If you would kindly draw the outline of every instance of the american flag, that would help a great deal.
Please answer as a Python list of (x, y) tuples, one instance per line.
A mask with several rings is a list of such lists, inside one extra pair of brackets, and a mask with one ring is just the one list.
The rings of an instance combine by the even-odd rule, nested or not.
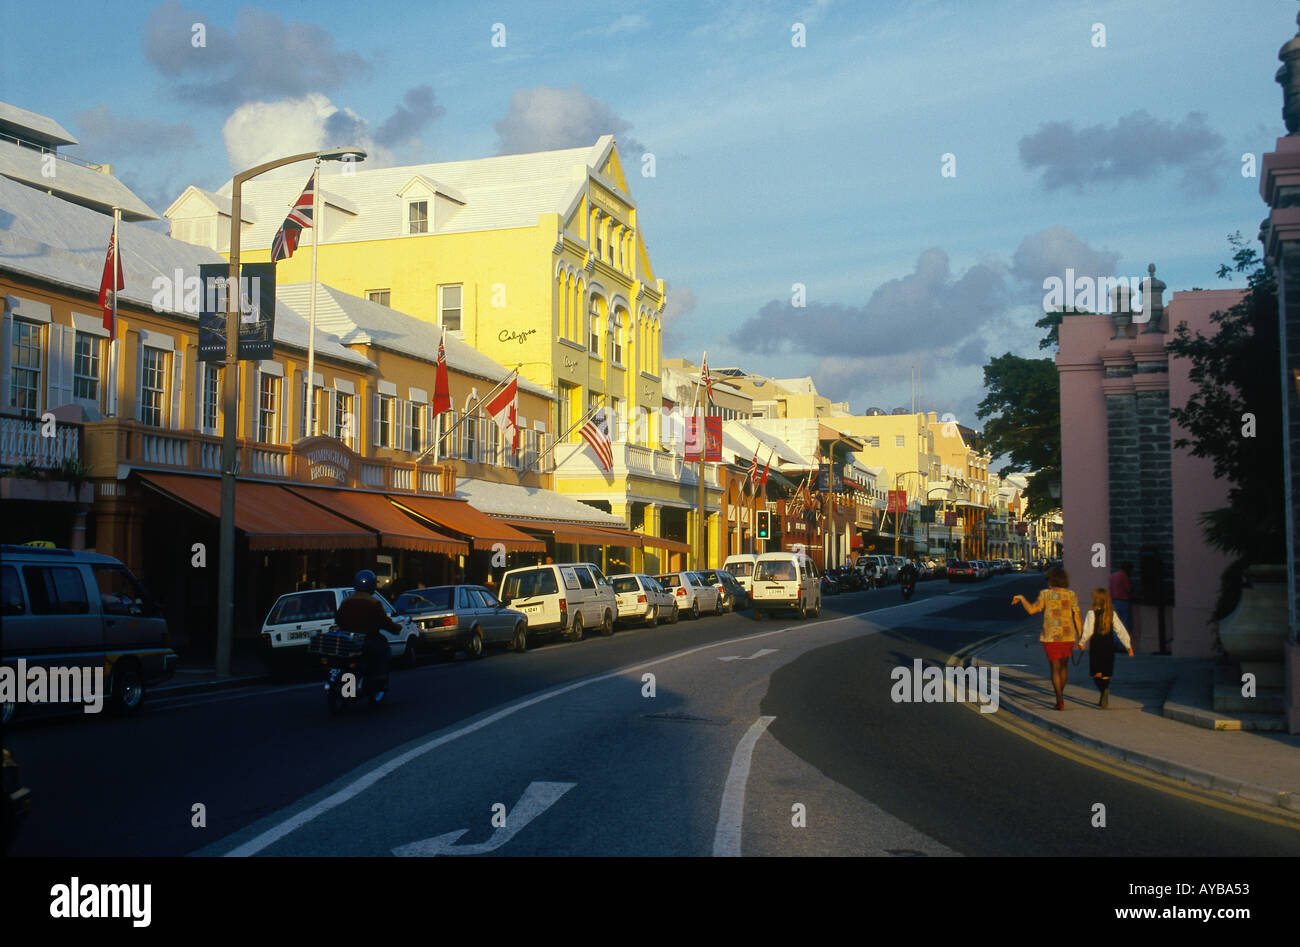
[(580, 432), (581, 436), (592, 449), (603, 468), (606, 472), (612, 472), (613, 459), (612, 446), (607, 430), (607, 415), (603, 406), (582, 428)]
[(277, 231), (273, 240), (271, 258), (273, 262), (289, 258), (296, 249), (300, 238), (302, 229), (313, 225), (313, 205), (316, 182), (316, 172), (313, 172), (305, 188), (290, 211), (281, 228)]

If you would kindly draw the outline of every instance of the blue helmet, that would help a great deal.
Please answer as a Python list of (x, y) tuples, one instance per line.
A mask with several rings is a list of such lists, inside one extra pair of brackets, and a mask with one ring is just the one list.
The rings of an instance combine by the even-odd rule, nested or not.
[(377, 584), (377, 578), (374, 572), (368, 569), (359, 571), (354, 578), (354, 586), (359, 591), (374, 592)]

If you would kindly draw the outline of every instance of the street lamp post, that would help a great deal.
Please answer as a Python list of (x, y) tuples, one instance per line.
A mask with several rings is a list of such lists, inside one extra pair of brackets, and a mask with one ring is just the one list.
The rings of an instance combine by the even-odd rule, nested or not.
[[(235, 506), (238, 409), (238, 346), (241, 315), (241, 296), (239, 282), (242, 188), (244, 182), (270, 170), (304, 160), (364, 160), (367, 153), (358, 147), (305, 153), (274, 160), (236, 174), (232, 181), (230, 250), (226, 292), (227, 314), (225, 330), (226, 353), (224, 366), (221, 471), (221, 504), (219, 534), (220, 548), (216, 660), (218, 677), (229, 677), (233, 642), (235, 549)], [(308, 378), (308, 390), (312, 388), (313, 379)]]
[[(900, 536), (901, 524), (901, 514), (896, 510), (895, 513), (895, 556), (899, 555)], [(894, 483), (895, 501), (898, 487), (898, 483), (901, 478), (915, 474), (919, 476), (923, 475), (921, 471), (916, 470), (897, 473), (894, 478)]]

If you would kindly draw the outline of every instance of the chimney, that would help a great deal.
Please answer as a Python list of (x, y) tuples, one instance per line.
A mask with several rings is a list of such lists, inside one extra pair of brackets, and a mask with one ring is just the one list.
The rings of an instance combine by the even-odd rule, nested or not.
[(1150, 318), (1143, 331), (1144, 334), (1163, 333), (1162, 324), (1164, 314), (1163, 293), (1168, 285), (1155, 276), (1155, 266), (1153, 262), (1148, 267), (1148, 277), (1144, 282), (1143, 293), (1144, 307)]

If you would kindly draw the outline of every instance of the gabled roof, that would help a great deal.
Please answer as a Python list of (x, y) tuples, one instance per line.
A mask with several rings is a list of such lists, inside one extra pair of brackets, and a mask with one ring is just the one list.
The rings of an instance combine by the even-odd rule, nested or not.
[[(201, 189), (194, 185), (190, 185), (182, 193), (164, 212), (164, 216), (170, 218), (175, 210), (192, 194), (198, 196), (212, 206), (220, 214), (230, 218), (232, 211), (232, 197)], [(241, 220), (247, 223), (254, 223), (257, 219), (256, 210), (246, 203), (241, 203)]]
[(67, 201), (110, 215), (114, 206), (120, 207), (123, 221), (158, 220), (158, 215), (141, 199), (111, 174), (95, 170), (67, 160), (54, 158), (55, 176), (50, 177), (43, 173), (50, 155), (0, 139), (0, 175), (41, 191), (55, 194)]
[[(318, 333), (325, 333), (343, 345), (370, 345), (435, 363), (442, 330), (437, 325), (324, 284), (318, 284), (316, 303), (316, 323)], [(511, 369), (473, 348), (450, 332), (446, 338), (446, 356), (449, 369), (497, 383), (503, 379)], [(310, 283), (279, 284), (276, 288), (277, 301), (283, 301), (303, 316), (310, 312)], [(549, 399), (554, 397), (550, 389), (525, 380), (521, 376), (518, 388)]]
[(728, 420), (723, 423), (723, 449), (735, 455), (735, 463), (748, 464), (757, 451), (760, 464), (765, 464), (770, 454), (774, 467), (789, 471), (814, 471), (819, 468), (815, 461), (804, 456), (778, 436), (758, 429), (742, 421)]
[(0, 132), (37, 144), (53, 147), (68, 144), (78, 144), (77, 140), (56, 121), (49, 117), (0, 101)]
[[(334, 163), (321, 164), (321, 189), (351, 202), (358, 215), (336, 225), (329, 242), (344, 242), (392, 238), (401, 235), (404, 213), (397, 193), (417, 175), (438, 186), (437, 191), (465, 204), (447, 224), (439, 224), (437, 232), (464, 232), (536, 226), (539, 216), (552, 213), (566, 216), (580, 196), (592, 169), (600, 167), (615, 141), (608, 134), (589, 147), (368, 170), (362, 165), (348, 168), (349, 174), (334, 170)], [(284, 214), (301, 191), (306, 176), (255, 179), (243, 184), (242, 202), (259, 207), (261, 220), (240, 238), (245, 249), (268, 249)], [(232, 187), (229, 181), (217, 193), (229, 195)]]

